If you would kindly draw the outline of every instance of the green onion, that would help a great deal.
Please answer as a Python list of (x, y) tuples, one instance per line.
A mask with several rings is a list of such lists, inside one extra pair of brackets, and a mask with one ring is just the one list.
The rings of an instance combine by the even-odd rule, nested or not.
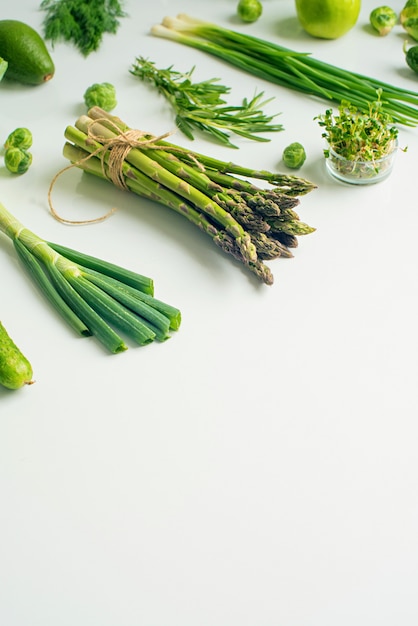
[(394, 122), (414, 127), (418, 122), (418, 95), (416, 91), (400, 88), (374, 78), (346, 70), (314, 58), (310, 54), (293, 51), (277, 44), (246, 34), (231, 30), (181, 14), (177, 18), (165, 17), (162, 23), (152, 27), (151, 33), (156, 36), (169, 39), (211, 54), (249, 73), (268, 81), (308, 95), (316, 96), (339, 104), (347, 99), (361, 111), (367, 111), (370, 103), (375, 100), (377, 91), (381, 90), (382, 109), (392, 117)]
[(54, 307), (71, 327), (81, 336), (93, 335), (112, 353), (122, 352), (128, 347), (123, 338), (119, 335), (119, 331), (138, 345), (145, 345), (155, 340), (164, 341), (170, 337), (170, 330), (178, 330), (181, 322), (181, 315), (179, 309), (154, 298), (154, 287), (152, 279), (105, 261), (60, 245), (45, 241), (26, 228), (0, 203), (0, 230), (12, 240), (16, 251), (28, 273)]
[[(64, 156), (74, 165), (87, 172), (111, 182), (142, 197), (155, 201), (179, 213), (208, 235), (224, 251), (243, 264), (265, 284), (273, 284), (273, 275), (264, 262), (279, 257), (287, 258), (293, 256), (289, 248), (297, 245), (296, 236), (312, 233), (315, 229), (300, 220), (294, 209), (299, 203), (299, 197), (314, 189), (315, 185), (299, 177), (248, 168), (225, 162), (182, 148), (164, 140), (129, 128), (122, 120), (94, 106), (89, 112), (76, 120), (75, 126), (68, 126), (65, 131)], [(128, 148), (118, 165), (117, 178), (114, 177), (115, 164), (112, 160), (122, 146)], [(266, 189), (257, 186), (245, 177), (262, 179), (272, 186)]]

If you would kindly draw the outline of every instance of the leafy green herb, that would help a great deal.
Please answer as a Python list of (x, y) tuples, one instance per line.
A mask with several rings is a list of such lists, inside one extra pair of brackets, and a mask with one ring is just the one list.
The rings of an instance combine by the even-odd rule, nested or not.
[[(339, 155), (351, 161), (374, 161), (380, 159), (393, 150), (394, 144), (398, 136), (398, 130), (393, 124), (393, 118), (382, 109), (381, 94), (379, 90), (377, 99), (370, 104), (367, 113), (363, 113), (348, 101), (343, 101), (338, 109), (338, 114), (334, 114), (333, 109), (328, 109), (325, 113), (314, 118), (324, 130), (322, 137), (326, 139), (329, 146)], [(324, 149), (325, 158), (329, 158), (329, 149)]]
[(154, 63), (142, 57), (138, 57), (130, 70), (132, 74), (142, 80), (152, 83), (171, 105), (175, 113), (175, 120), (178, 127), (188, 138), (194, 139), (193, 130), (198, 130), (209, 135), (216, 140), (230, 147), (237, 148), (229, 139), (231, 132), (248, 139), (259, 141), (270, 141), (266, 138), (260, 138), (257, 133), (283, 130), (283, 126), (278, 124), (272, 124), (273, 116), (267, 116), (260, 109), (273, 99), (262, 101), (263, 93), (258, 94), (250, 100), (244, 99), (242, 106), (235, 106), (227, 105), (223, 97), (230, 92), (230, 88), (217, 83), (218, 79), (211, 79), (199, 82), (192, 82), (194, 67), (187, 73), (178, 72), (171, 66), (165, 69), (157, 69)]
[(119, 19), (127, 15), (122, 9), (122, 2), (117, 0), (73, 0), (42, 0), (40, 9), (46, 11), (46, 16), (43, 23), (45, 39), (51, 40), (53, 44), (60, 40), (73, 43), (85, 57), (93, 51), (97, 51), (102, 41), (103, 35), (107, 33), (115, 34), (119, 26)]
[(395, 122), (411, 126), (418, 125), (418, 96), (416, 91), (394, 86), (374, 78), (351, 72), (314, 58), (308, 53), (297, 52), (268, 41), (243, 33), (234, 31), (181, 14), (177, 18), (165, 17), (162, 23), (153, 26), (151, 31), (153, 35), (169, 39), (213, 55), (247, 72), (263, 79), (303, 93), (338, 103), (348, 99), (360, 110), (367, 113), (369, 104), (375, 99), (377, 89), (382, 89), (381, 101), (383, 109), (392, 116)]

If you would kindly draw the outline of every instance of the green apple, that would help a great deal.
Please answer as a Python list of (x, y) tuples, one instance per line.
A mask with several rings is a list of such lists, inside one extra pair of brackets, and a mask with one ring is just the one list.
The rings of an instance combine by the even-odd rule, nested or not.
[(349, 31), (356, 23), (359, 16), (361, 5), (361, 0), (295, 0), (297, 16), (300, 23), (303, 29), (312, 36), (325, 39), (337, 39)]

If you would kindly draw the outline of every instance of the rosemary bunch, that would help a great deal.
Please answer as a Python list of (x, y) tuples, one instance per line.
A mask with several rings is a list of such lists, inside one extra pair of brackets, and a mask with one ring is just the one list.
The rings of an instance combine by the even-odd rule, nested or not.
[[(273, 284), (273, 275), (264, 262), (279, 257), (292, 257), (291, 248), (297, 247), (297, 236), (312, 233), (314, 228), (301, 221), (294, 208), (300, 203), (298, 196), (313, 190), (316, 186), (301, 178), (248, 168), (206, 157), (163, 140), (129, 128), (123, 121), (94, 106), (88, 114), (78, 118), (74, 126), (68, 126), (65, 132), (64, 156), (74, 165), (89, 173), (108, 180), (125, 189), (166, 206), (182, 215), (210, 236), (212, 240), (226, 252), (242, 263), (265, 284)], [(271, 187), (263, 189), (243, 177), (258, 178), (271, 183)], [(122, 147), (127, 148), (116, 168), (114, 158)]]
[(245, 98), (241, 105), (228, 105), (223, 98), (230, 93), (230, 88), (218, 83), (219, 79), (215, 78), (193, 83), (192, 77), (195, 67), (185, 73), (178, 72), (171, 66), (164, 69), (158, 69), (153, 62), (139, 56), (130, 69), (131, 74), (146, 82), (153, 84), (162, 95), (167, 99), (175, 113), (175, 121), (178, 128), (190, 139), (194, 139), (193, 131), (197, 130), (209, 135), (216, 140), (232, 148), (237, 147), (229, 140), (231, 133), (256, 141), (267, 141), (271, 139), (259, 137), (258, 133), (269, 132), (275, 132), (283, 130), (283, 126), (279, 124), (273, 124), (272, 121), (278, 114), (271, 116), (265, 114), (261, 109), (273, 99), (263, 100), (264, 92), (259, 93), (249, 100)]

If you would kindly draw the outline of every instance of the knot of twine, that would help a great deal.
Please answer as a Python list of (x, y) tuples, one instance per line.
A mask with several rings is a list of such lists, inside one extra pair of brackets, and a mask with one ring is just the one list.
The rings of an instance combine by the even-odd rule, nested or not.
[[(66, 171), (74, 167), (78, 167), (93, 157), (100, 156), (102, 171), (105, 178), (111, 181), (114, 185), (123, 190), (129, 190), (123, 172), (123, 165), (128, 154), (132, 149), (145, 147), (153, 149), (168, 149), (155, 143), (170, 136), (174, 132), (168, 132), (159, 136), (152, 136), (140, 130), (130, 129), (123, 131), (111, 120), (107, 118), (99, 118), (91, 121), (88, 126), (86, 143), (101, 143), (99, 147), (82, 158), (61, 169), (52, 179), (48, 193), (48, 202), (50, 210), (55, 219), (65, 224), (89, 224), (104, 221), (118, 209), (113, 208), (103, 215), (97, 218), (85, 220), (70, 220), (59, 215), (52, 204), (52, 190), (58, 178)], [(94, 130), (94, 125), (104, 122), (116, 130), (118, 134), (111, 138), (107, 138), (98, 134)], [(107, 164), (105, 161), (107, 155)]]

